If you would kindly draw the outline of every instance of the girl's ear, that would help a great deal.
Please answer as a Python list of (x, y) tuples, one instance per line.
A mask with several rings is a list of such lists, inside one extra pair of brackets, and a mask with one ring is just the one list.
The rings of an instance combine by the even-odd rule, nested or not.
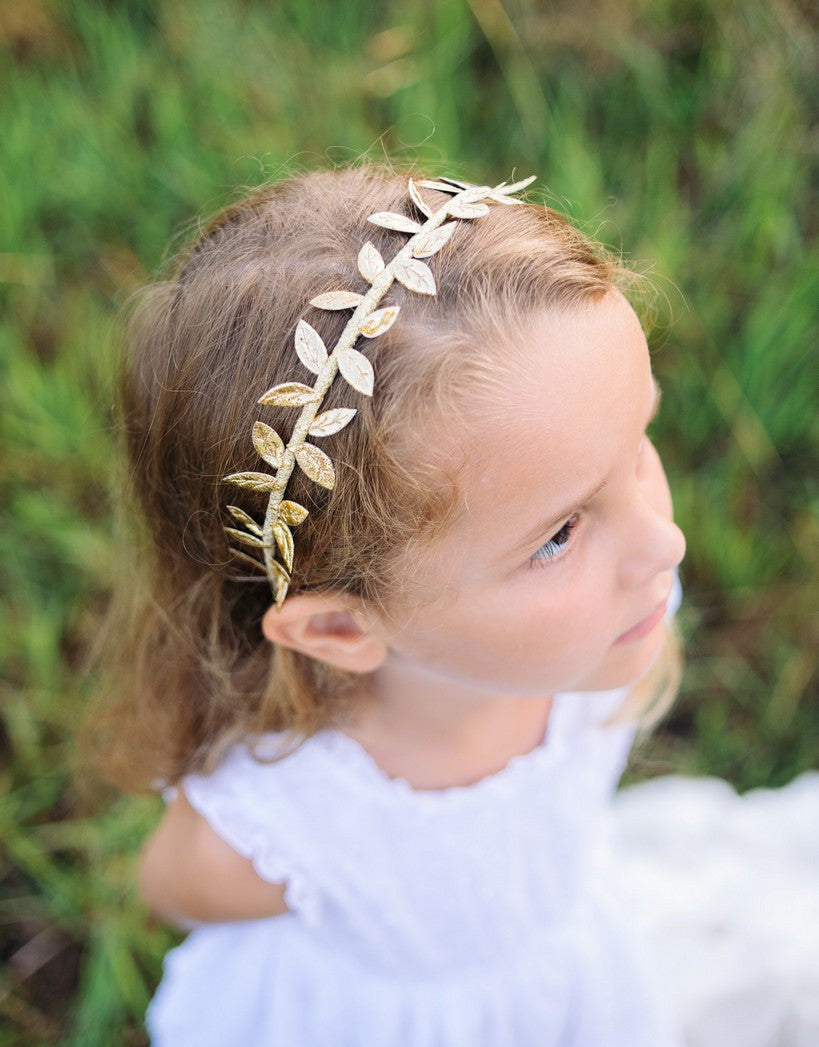
[(267, 610), (262, 621), (263, 634), (272, 643), (287, 647), (341, 669), (358, 673), (370, 673), (381, 665), (387, 655), (387, 646), (363, 613), (342, 596), (329, 593), (295, 593), (287, 597), (279, 610), (274, 604)]

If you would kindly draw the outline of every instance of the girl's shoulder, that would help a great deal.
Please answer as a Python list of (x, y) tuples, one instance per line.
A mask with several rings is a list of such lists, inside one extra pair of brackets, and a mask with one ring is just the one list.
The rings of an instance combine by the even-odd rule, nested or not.
[(190, 805), (236, 853), (251, 860), (256, 873), (267, 882), (286, 885), (284, 900), (290, 911), (298, 912), (308, 920), (314, 918), (318, 905), (317, 870), (325, 863), (319, 850), (326, 819), (327, 797), (337, 793), (338, 783), (333, 781), (332, 767), (317, 757), (318, 744), (313, 738), (297, 745), (290, 735), (273, 733), (236, 743), (226, 750), (217, 766), (206, 773), (188, 774), (178, 785)]
[(270, 812), (287, 806), (288, 798), (299, 797), (303, 803), (315, 792), (325, 792), (333, 775), (332, 765), (322, 758), (320, 750), (324, 748), (319, 735), (300, 741), (288, 734), (271, 732), (235, 742), (225, 750), (217, 764), (207, 771), (189, 774), (182, 779), (180, 786), (194, 806), (207, 803), (209, 809), (227, 812), (231, 817), (244, 816), (250, 818), (260, 815), (269, 816)]

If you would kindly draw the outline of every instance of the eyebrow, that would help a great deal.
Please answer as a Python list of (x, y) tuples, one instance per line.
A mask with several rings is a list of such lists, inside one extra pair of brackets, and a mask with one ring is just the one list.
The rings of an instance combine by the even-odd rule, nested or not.
[[(542, 521), (527, 534), (516, 546), (512, 553), (517, 554), (543, 537), (553, 534), (557, 528), (589, 502), (605, 488), (608, 481), (605, 479), (572, 505)], [(657, 415), (660, 404), (662, 392), (657, 380), (652, 376), (654, 395), (650, 414), (644, 428), (648, 427)]]

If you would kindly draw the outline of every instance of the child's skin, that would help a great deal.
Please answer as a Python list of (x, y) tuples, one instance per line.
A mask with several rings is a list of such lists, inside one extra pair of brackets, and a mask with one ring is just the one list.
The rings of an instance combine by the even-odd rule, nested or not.
[[(345, 669), (371, 674), (369, 695), (359, 703), (345, 728), (391, 777), (402, 777), (421, 790), (467, 785), (502, 769), (514, 756), (531, 751), (544, 739), (553, 693), (614, 688), (636, 680), (650, 668), (663, 646), (662, 618), (676, 568), (685, 553), (685, 540), (672, 518), (671, 500), (661, 462), (645, 433), (658, 401), (645, 340), (636, 316), (620, 294), (612, 294), (570, 312), (537, 314), (510, 351), (499, 353), (499, 383), (492, 404), (475, 404), (475, 434), (467, 446), (446, 447), (447, 426), (424, 434), (425, 443), (467, 464), (458, 481), (465, 511), (449, 532), (412, 562), (413, 585), (428, 589), (430, 600), (392, 608), (389, 622), (335, 594), (294, 594), (264, 617), (265, 636)], [(259, 880), (248, 861), (231, 850), (180, 795), (146, 848), (141, 865), (141, 890), (154, 911), (179, 922), (251, 918), (284, 913), (284, 887)]]

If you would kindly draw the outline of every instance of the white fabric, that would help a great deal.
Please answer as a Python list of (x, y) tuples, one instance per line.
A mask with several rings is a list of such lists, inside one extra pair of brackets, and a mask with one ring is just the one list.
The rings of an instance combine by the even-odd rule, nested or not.
[[(166, 960), (165, 976), (150, 1010), (148, 1022), (154, 1047), (577, 1047), (669, 1047), (677, 1042), (666, 1030), (652, 1001), (646, 971), (632, 940), (629, 911), (615, 886), (609, 847), (609, 799), (624, 766), (632, 738), (631, 728), (600, 723), (622, 701), (622, 692), (557, 695), (544, 744), (473, 787), (424, 792), (385, 777), (361, 747), (343, 734), (325, 731), (276, 763), (258, 762), (244, 746), (235, 747), (214, 775), (189, 777), (182, 785), (191, 803), (238, 852), (251, 857), (260, 876), (286, 884), (291, 914), (269, 920), (199, 927)], [(257, 756), (275, 756), (282, 740), (268, 735), (257, 748)]]
[(819, 773), (809, 771), (781, 790), (754, 790), (741, 797), (724, 781), (667, 776), (625, 789), (618, 796), (616, 811), (621, 858), (619, 868), (632, 908), (650, 944), (652, 959), (669, 1006), (690, 1047), (813, 1047), (819, 1046)]
[[(385, 777), (357, 744), (337, 733), (324, 733), (278, 763), (258, 763), (239, 746), (213, 776), (186, 779), (186, 794), (220, 834), (271, 881), (287, 881), (291, 915), (270, 920), (201, 927), (167, 957), (165, 977), (148, 1015), (154, 1047), (526, 1047), (660, 1047), (676, 1041), (663, 1030), (647, 986), (646, 965), (629, 939), (637, 931), (648, 945), (655, 988), (686, 1047), (817, 1047), (819, 1043), (819, 773), (807, 773), (782, 790), (756, 790), (740, 798), (724, 781), (667, 776), (620, 791), (610, 821), (607, 803), (632, 741), (629, 728), (598, 725), (621, 695), (558, 695), (544, 746), (473, 787), (423, 793)], [(273, 735), (260, 746), (260, 757), (277, 751)]]

